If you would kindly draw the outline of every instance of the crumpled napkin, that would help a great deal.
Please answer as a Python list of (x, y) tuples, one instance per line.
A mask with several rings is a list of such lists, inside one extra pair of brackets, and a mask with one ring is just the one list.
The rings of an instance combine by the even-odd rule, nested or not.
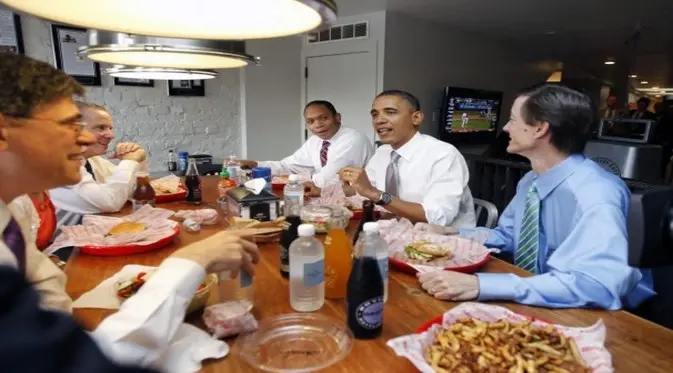
[[(222, 358), (228, 355), (229, 347), (226, 342), (215, 339), (205, 331), (184, 322), (178, 329), (166, 350), (162, 352), (156, 367), (163, 372), (172, 373), (192, 373), (201, 369), (201, 362), (206, 359), (215, 358)], [(156, 267), (137, 265), (126, 265), (118, 272), (109, 278), (103, 281), (97, 286), (74, 301), (73, 308), (86, 308), (119, 309), (122, 304), (116, 294), (115, 285), (117, 281), (134, 276), (143, 271), (147, 272), (155, 270)]]
[(259, 178), (248, 181), (243, 185), (247, 188), (246, 189), (252, 192), (256, 195), (259, 195), (266, 185), (266, 180), (262, 178)]

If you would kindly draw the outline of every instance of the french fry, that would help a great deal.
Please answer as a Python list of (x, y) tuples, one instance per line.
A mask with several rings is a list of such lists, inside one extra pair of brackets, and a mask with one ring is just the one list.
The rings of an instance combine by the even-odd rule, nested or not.
[(472, 373), (476, 372), (501, 373), (588, 373), (592, 371), (586, 367), (574, 340), (561, 334), (553, 327), (540, 328), (535, 326), (529, 321), (518, 323), (512, 323), (506, 320), (501, 320), (491, 323), (465, 317), (448, 327), (438, 331), (432, 344), (425, 352), (425, 359), (436, 372), (460, 372)]

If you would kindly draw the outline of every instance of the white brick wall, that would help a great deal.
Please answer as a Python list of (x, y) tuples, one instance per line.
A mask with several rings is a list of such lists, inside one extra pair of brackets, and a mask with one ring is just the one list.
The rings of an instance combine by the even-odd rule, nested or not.
[[(154, 88), (144, 87), (114, 86), (112, 77), (103, 76), (102, 87), (88, 87), (88, 100), (107, 107), (111, 112), (115, 126), (115, 132), (118, 141), (131, 141), (139, 143), (148, 151), (150, 158), (150, 171), (166, 171), (165, 163), (169, 148), (178, 151), (187, 151), (191, 154), (204, 153), (214, 155), (214, 163), (219, 163), (225, 157), (231, 154), (241, 155), (241, 70), (222, 70), (218, 78), (206, 81), (206, 97), (183, 97), (167, 96), (167, 81), (155, 81)], [(26, 55), (54, 64), (50, 23), (28, 16), (21, 17)]]

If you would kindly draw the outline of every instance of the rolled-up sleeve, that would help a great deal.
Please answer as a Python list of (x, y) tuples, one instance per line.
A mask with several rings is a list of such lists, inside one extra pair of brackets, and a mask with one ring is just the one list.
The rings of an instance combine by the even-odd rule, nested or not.
[(551, 255), (546, 263), (548, 270), (543, 274), (525, 278), (510, 274), (478, 274), (480, 285), (479, 300), (509, 300), (529, 305), (558, 308), (579, 307), (596, 307), (611, 310), (623, 308), (623, 301), (626, 297), (630, 306), (635, 306), (654, 294), (650, 283), (643, 281), (643, 276), (640, 270), (627, 266), (627, 241), (625, 216), (617, 206), (610, 204), (598, 204), (589, 207), (578, 218), (575, 228), (557, 249)]
[(459, 160), (457, 156), (453, 154), (448, 154), (435, 162), (431, 169), (431, 175), (429, 184), (427, 188), (427, 192), (421, 203), (425, 212), (426, 219), (428, 223), (447, 226), (451, 224), (458, 214), (462, 197), (466, 187), (469, 175), (467, 170)]

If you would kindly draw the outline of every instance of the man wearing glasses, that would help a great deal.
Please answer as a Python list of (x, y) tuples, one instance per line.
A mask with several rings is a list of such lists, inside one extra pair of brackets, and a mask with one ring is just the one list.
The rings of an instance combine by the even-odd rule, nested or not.
[(255, 245), (225, 231), (218, 232), (205, 239), (178, 249), (158, 267), (146, 284), (115, 313), (106, 318), (92, 333), (86, 333), (69, 315), (40, 308), (45, 295), (35, 284), (30, 284), (31, 252), (30, 225), (17, 220), (6, 206), (21, 195), (78, 183), (81, 177), (80, 170), (86, 146), (94, 144), (94, 136), (82, 129), (80, 112), (72, 99), (73, 95), (84, 95), (84, 88), (71, 77), (49, 65), (20, 55), (0, 52), (0, 180), (0, 306), (0, 370), (4, 373), (27, 372), (112, 373), (151, 372), (147, 369), (132, 367), (157, 365), (166, 352), (172, 339), (180, 333), (187, 305), (207, 273), (246, 271), (254, 275), (260, 252)]

